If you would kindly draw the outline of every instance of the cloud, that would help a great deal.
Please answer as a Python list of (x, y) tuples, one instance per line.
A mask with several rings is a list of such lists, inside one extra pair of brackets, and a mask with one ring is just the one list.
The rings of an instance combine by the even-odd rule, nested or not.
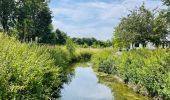
[(54, 19), (53, 17), (53, 22), (54, 28), (59, 28), (64, 31), (67, 32), (68, 35), (72, 37), (95, 37), (98, 39), (106, 40), (107, 39), (111, 39), (111, 38), (113, 34), (113, 29), (119, 22), (121, 17), (125, 16), (129, 13), (128, 10), (131, 10), (136, 7), (140, 6), (143, 2), (145, 3), (147, 8), (152, 9), (158, 7), (163, 8), (162, 4), (160, 0), (56, 0), (52, 0), (50, 4), (50, 7), (53, 13)]

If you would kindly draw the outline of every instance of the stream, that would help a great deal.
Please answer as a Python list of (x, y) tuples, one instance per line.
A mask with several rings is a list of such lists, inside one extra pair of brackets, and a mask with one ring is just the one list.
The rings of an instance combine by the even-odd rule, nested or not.
[(84, 63), (80, 64), (76, 64), (70, 68), (67, 72), (67, 75), (68, 81), (63, 84), (63, 87), (60, 94), (62, 96), (57, 100), (152, 100), (146, 97), (142, 96), (141, 96), (137, 94), (130, 89), (124, 84), (120, 82), (115, 78), (110, 75), (95, 73), (93, 69), (91, 64), (87, 63)]

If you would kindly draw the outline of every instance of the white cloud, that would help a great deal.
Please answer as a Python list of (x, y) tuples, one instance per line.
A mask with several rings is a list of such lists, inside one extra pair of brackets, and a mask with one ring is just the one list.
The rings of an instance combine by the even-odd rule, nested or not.
[(140, 6), (144, 1), (145, 3), (147, 8), (153, 9), (154, 8), (158, 6), (162, 7), (161, 1), (157, 0), (125, 0), (118, 2), (114, 2), (110, 3), (98, 1), (97, 0), (94, 2), (72, 2), (72, 3), (68, 0), (62, 0), (55, 8), (54, 4), (51, 4), (50, 3), (54, 18), (53, 20), (53, 24), (55, 28), (59, 28), (66, 32), (71, 36), (86, 37), (95, 37), (99, 39), (111, 39), (113, 31), (113, 27), (115, 27), (119, 22), (121, 17), (125, 16), (128, 14), (128, 10), (131, 10), (137, 6)]

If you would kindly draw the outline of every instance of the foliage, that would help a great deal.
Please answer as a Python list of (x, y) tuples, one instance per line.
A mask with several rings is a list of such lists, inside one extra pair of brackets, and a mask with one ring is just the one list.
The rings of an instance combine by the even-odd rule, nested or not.
[(113, 54), (115, 52), (112, 48), (108, 48), (100, 51), (97, 51), (92, 57), (92, 61), (95, 66), (99, 66), (100, 63), (108, 58), (108, 56)]
[(57, 28), (55, 33), (56, 35), (56, 44), (60, 45), (64, 45), (65, 44), (68, 37), (66, 33), (61, 31), (58, 29)]
[[(97, 64), (96, 68), (100, 71), (107, 73), (110, 73), (115, 74), (119, 76), (123, 79), (125, 83), (136, 84), (134, 85), (138, 86), (138, 90), (137, 91), (145, 95), (149, 95), (153, 97), (156, 96), (161, 98), (165, 100), (169, 100), (170, 98), (169, 90), (170, 84), (169, 85), (170, 79), (169, 77), (170, 73), (170, 51), (169, 49), (165, 50), (160, 49), (154, 50), (143, 49), (139, 49), (137, 50), (133, 50), (128, 52), (124, 52), (121, 54), (113, 53), (115, 54), (105, 56), (103, 57), (99, 55), (102, 53), (93, 55), (93, 59), (94, 57), (96, 59), (92, 61), (96, 66)], [(110, 54), (108, 51), (104, 51), (106, 55), (107, 53)], [(107, 69), (112, 69), (110, 70), (105, 70)]]
[(11, 35), (9, 33), (9, 30), (14, 24), (15, 10), (14, 12), (15, 8), (15, 0), (1, 0), (0, 3), (0, 25), (2, 25), (3, 30), (9, 34), (7, 35)]
[(113, 64), (113, 59), (111, 58), (107, 58), (106, 60), (102, 60), (99, 64), (99, 66), (98, 71), (101, 72), (107, 73), (110, 74), (116, 72), (114, 71), (115, 69), (113, 71), (113, 66), (112, 68)]
[(69, 38), (67, 38), (66, 43), (66, 47), (70, 55), (70, 57), (74, 57), (75, 51), (75, 45), (71, 39)]
[(51, 12), (48, 6), (48, 1), (42, 0), (1, 0), (0, 3), (0, 25), (2, 25), (3, 31), (9, 35), (11, 35), (10, 29), (11, 30), (15, 29), (17, 30), (17, 34), (16, 34), (19, 40), (24, 41), (35, 41), (36, 38), (39, 38), (39, 42), (44, 43), (53, 43), (53, 37), (54, 39), (52, 32), (52, 27), (51, 22), (52, 24), (52, 19)]
[(54, 98), (59, 95), (58, 94), (62, 83), (61, 81), (62, 79), (61, 75), (63, 70), (63, 67), (67, 67), (68, 64), (70, 60), (69, 54), (65, 51), (56, 47), (52, 48), (45, 46), (39, 46), (35, 44), (29, 44), (21, 43), (12, 38), (7, 37), (1, 34), (0, 35), (0, 63), (1, 61), (0, 70), (0, 99), (45, 99)]
[(170, 1), (168, 0), (162, 0), (165, 5), (169, 6), (170, 5)]
[(164, 5), (168, 6), (167, 10), (164, 10), (165, 14), (164, 13), (165, 17), (166, 19), (167, 17), (167, 21), (169, 24), (170, 26), (170, 1), (168, 0), (162, 0)]
[(86, 48), (90, 46), (95, 48), (98, 47), (104, 47), (102, 48), (106, 47), (110, 47), (112, 45), (110, 41), (108, 40), (109, 41), (104, 41), (98, 40), (94, 38), (74, 38), (76, 37), (72, 38), (72, 41), (77, 44), (85, 48)]
[[(89, 61), (94, 53), (94, 52), (90, 50), (92, 49), (87, 49), (81, 50), (81, 48), (76, 48), (75, 57), (73, 58), (72, 59), (73, 62), (78, 62), (79, 61), (80, 62)], [(78, 50), (79, 50), (79, 51), (78, 52)]]
[(122, 18), (120, 23), (115, 29), (115, 34), (112, 41), (115, 46), (125, 48), (129, 48), (131, 45), (131, 43), (133, 47), (135, 43), (136, 44), (142, 44), (144, 48), (149, 41), (157, 46), (158, 46), (163, 43), (162, 40), (166, 40), (166, 37), (168, 33), (168, 27), (167, 22), (163, 16), (163, 13), (161, 12), (157, 13), (145, 8), (144, 3), (142, 6), (136, 9), (132, 10), (128, 16)]
[(44, 0), (33, 0), (35, 1), (30, 0), (22, 1), (24, 0), (20, 0), (16, 1), (17, 5), (16, 4), (16, 9), (15, 11), (17, 16), (16, 19), (16, 29), (18, 30), (19, 40), (24, 41), (35, 41), (35, 38), (38, 37), (40, 39), (39, 42), (48, 43), (52, 42), (50, 40), (52, 39), (51, 36), (52, 35), (51, 32), (52, 29), (50, 25), (51, 25), (52, 19), (51, 12), (48, 7), (47, 2), (44, 2)]

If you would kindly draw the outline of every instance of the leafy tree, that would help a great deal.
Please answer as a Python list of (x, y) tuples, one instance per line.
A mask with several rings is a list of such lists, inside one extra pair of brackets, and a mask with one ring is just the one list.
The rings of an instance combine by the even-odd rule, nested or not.
[(162, 0), (165, 5), (170, 6), (170, 0)]
[(19, 36), (19, 40), (24, 41), (31, 41), (31, 40), (35, 41), (35, 38), (38, 37), (40, 38), (40, 41), (38, 42), (45, 43), (49, 43), (53, 42), (54, 39), (52, 37), (53, 35), (51, 31), (52, 29), (52, 24), (51, 26), (52, 20), (51, 12), (48, 6), (47, 1), (41, 0), (18, 0), (16, 9), (17, 8), (16, 12), (17, 16), (17, 23), (16, 27), (18, 31)]
[(15, 0), (1, 0), (0, 3), (0, 24), (2, 25), (3, 31), (8, 33), (8, 35), (10, 35), (9, 31), (10, 27), (14, 26), (15, 14), (14, 16), (15, 12)]
[(159, 15), (154, 18), (154, 23), (152, 33), (150, 35), (150, 42), (154, 43), (156, 46), (157, 47), (162, 44), (164, 48), (164, 46), (166, 41), (166, 38), (168, 34), (168, 29), (167, 31), (168, 27), (168, 24), (166, 18), (164, 17), (164, 13), (162, 12), (160, 12)]
[(66, 33), (61, 31), (58, 29), (57, 28), (55, 34), (56, 32), (56, 43), (62, 45), (64, 45), (66, 43), (67, 37), (68, 37)]
[(98, 40), (94, 38), (72, 38), (73, 42), (84, 47), (92, 46), (93, 47), (108, 47), (112, 45), (110, 41), (108, 40), (109, 41), (104, 41)]
[(169, 9), (165, 10), (165, 15), (169, 24), (169, 28), (170, 26), (170, 0), (162, 0), (164, 5), (168, 6), (168, 8)]
[(115, 29), (115, 34), (113, 38), (113, 42), (115, 46), (120, 47), (128, 48), (132, 43), (132, 47), (135, 44), (142, 44), (144, 48), (148, 42), (151, 42), (155, 44), (155, 45), (159, 45), (161, 42), (161, 40), (166, 38), (167, 32), (167, 25), (165, 19), (161, 16), (163, 16), (161, 12), (157, 17), (156, 14), (158, 13), (154, 14), (156, 12), (149, 11), (151, 10), (145, 8), (144, 3), (142, 6), (130, 12), (130, 14), (126, 17), (122, 18), (121, 22), (120, 23)]
[(36, 32), (35, 36), (32, 37), (35, 38), (36, 36), (40, 38), (40, 42), (43, 43), (55, 43), (55, 36), (53, 32), (52, 34), (52, 26), (51, 22), (52, 24), (52, 19), (51, 12), (48, 7), (47, 4), (44, 4), (44, 6), (41, 11), (37, 14), (35, 26), (36, 26)]

